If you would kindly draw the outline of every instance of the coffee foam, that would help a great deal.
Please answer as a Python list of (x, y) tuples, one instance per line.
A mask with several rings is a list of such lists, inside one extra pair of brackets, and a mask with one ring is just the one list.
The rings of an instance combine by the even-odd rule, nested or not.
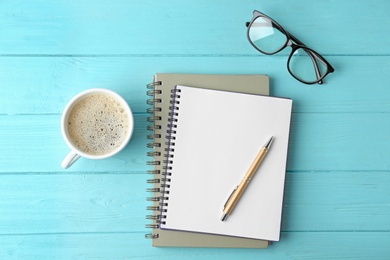
[(67, 131), (70, 139), (74, 146), (85, 153), (92, 155), (102, 155), (107, 154), (117, 149), (124, 142), (129, 131), (129, 119), (125, 107), (111, 95), (104, 93), (92, 93), (79, 100), (72, 108), (69, 114), (67, 122)]

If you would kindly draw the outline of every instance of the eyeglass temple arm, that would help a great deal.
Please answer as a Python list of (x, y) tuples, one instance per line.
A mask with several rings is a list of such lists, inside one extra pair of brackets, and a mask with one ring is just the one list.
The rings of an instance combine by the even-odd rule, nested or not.
[[(320, 73), (318, 64), (316, 59), (314, 59), (316, 58), (312, 56), (316, 55), (310, 52), (309, 55), (312, 60), (312, 61), (315, 66), (314, 66), (317, 78), (318, 79), (322, 78), (321, 77), (321, 74)], [(323, 82), (324, 81), (320, 80), (316, 83), (321, 84), (323, 84)]]

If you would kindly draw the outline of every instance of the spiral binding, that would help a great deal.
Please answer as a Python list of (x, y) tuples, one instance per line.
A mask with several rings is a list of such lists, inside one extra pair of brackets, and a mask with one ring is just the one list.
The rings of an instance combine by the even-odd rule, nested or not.
[[(147, 117), (147, 121), (152, 123), (146, 127), (152, 133), (146, 136), (151, 142), (146, 145), (150, 150), (146, 155), (154, 159), (146, 163), (154, 167), (154, 169), (148, 171), (149, 174), (153, 174), (153, 178), (148, 180), (147, 183), (153, 185), (153, 187), (146, 190), (152, 193), (154, 197), (148, 197), (147, 201), (153, 202), (153, 206), (148, 206), (146, 209), (152, 211), (152, 215), (147, 215), (146, 219), (151, 220), (153, 224), (147, 224), (146, 227), (153, 229), (153, 233), (144, 235), (146, 238), (153, 239), (160, 238), (157, 230), (161, 224), (165, 224), (167, 203), (170, 186), (170, 179), (172, 167), (172, 162), (175, 143), (174, 144), (176, 131), (177, 113), (180, 95), (178, 94), (181, 90), (175, 89), (170, 92), (172, 100), (169, 107), (168, 129), (165, 137), (155, 131), (162, 129), (162, 119), (161, 115), (162, 109), (159, 105), (162, 101), (162, 90), (156, 89), (156, 86), (162, 85), (162, 81), (157, 81), (147, 85), (147, 95), (153, 97), (146, 102), (152, 107), (147, 109), (147, 113), (151, 115)], [(162, 138), (166, 139), (164, 145), (168, 148), (162, 149)]]
[[(157, 81), (147, 85), (147, 95), (152, 97), (148, 101), (147, 99), (147, 104), (151, 106), (147, 111), (148, 115), (147, 120), (151, 124), (147, 126), (147, 130), (152, 133), (147, 135), (147, 139), (152, 140), (147, 146), (151, 150), (147, 152), (147, 156), (152, 158), (153, 160), (147, 161), (147, 165), (151, 165), (155, 169), (147, 171), (148, 174), (153, 174), (153, 179), (148, 179), (147, 182), (149, 184), (153, 184), (153, 188), (148, 188), (147, 191), (153, 193), (154, 197), (147, 197), (147, 201), (153, 202), (153, 206), (148, 206), (147, 209), (153, 212), (153, 215), (147, 215), (145, 219), (152, 220), (152, 224), (147, 224), (146, 227), (154, 230), (158, 228), (160, 223), (160, 215), (161, 209), (160, 203), (161, 197), (156, 195), (161, 193), (161, 180), (158, 176), (160, 175), (161, 171), (158, 167), (162, 163), (159, 159), (162, 153), (159, 149), (161, 146), (161, 134), (157, 134), (155, 131), (161, 129), (161, 116), (157, 115), (161, 111), (161, 107), (159, 107), (159, 103), (161, 103), (160, 95), (162, 94), (162, 90), (157, 90), (156, 86), (163, 84), (159, 81)], [(155, 239), (159, 237), (158, 233), (145, 234), (145, 237), (149, 239)]]
[(167, 142), (166, 143), (167, 147), (165, 150), (163, 165), (164, 172), (162, 175), (161, 181), (163, 182), (162, 189), (162, 201), (160, 205), (162, 213), (159, 219), (159, 224), (166, 224), (166, 215), (167, 209), (168, 204), (167, 201), (169, 197), (171, 177), (172, 173), (171, 172), (173, 168), (173, 161), (175, 148), (176, 132), (177, 125), (178, 119), (177, 119), (180, 100), (179, 102), (181, 89), (175, 88), (171, 92), (171, 99), (169, 109), (168, 123), (167, 126), (168, 128), (166, 132), (167, 134), (166, 138)]

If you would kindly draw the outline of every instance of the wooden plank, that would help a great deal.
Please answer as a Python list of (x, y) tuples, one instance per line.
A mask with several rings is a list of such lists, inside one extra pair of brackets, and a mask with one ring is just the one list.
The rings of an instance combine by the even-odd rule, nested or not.
[(136, 233), (66, 234), (0, 236), (1, 247), (0, 252), (0, 257), (4, 259), (16, 258), (25, 259), (73, 259), (77, 258), (88, 259), (158, 259), (183, 259), (187, 258), (216, 259), (236, 259), (240, 258), (247, 259), (337, 259), (345, 258), (356, 259), (387, 259), (390, 252), (390, 239), (387, 232), (321, 232), (317, 233), (305, 232), (301, 233), (282, 233), (281, 241), (273, 244), (267, 249), (226, 249), (204, 248), (197, 249), (185, 248), (178, 249), (170, 248), (152, 248), (149, 240), (143, 239), (143, 234)]
[(60, 127), (61, 115), (50, 115), (0, 116), (0, 166), (1, 164), (0, 172), (10, 173), (25, 172), (83, 172), (127, 172), (135, 173), (144, 172), (149, 168), (145, 165), (148, 159), (146, 155), (147, 151), (147, 129), (146, 114), (135, 114), (134, 119), (134, 129), (132, 138), (128, 146), (118, 154), (113, 157), (103, 160), (93, 160), (82, 158), (77, 161), (69, 170), (64, 171), (60, 165), (63, 159), (70, 150), (65, 143), (62, 137)]
[(278, 0), (259, 3), (254, 1), (243, 4), (234, 0), (212, 1), (203, 0), (188, 2), (173, 0), (156, 2), (151, 0), (139, 1), (120, 0), (116, 1), (95, 1), (91, 0), (81, 1), (73, 0), (28, 2), (21, 0), (15, 1), (1, 1), (0, 6), (1, 29), (0, 48), (3, 55), (36, 55), (47, 54), (96, 55), (117, 54), (136, 55), (141, 54), (164, 55), (176, 54), (251, 55), (258, 54), (247, 42), (245, 22), (250, 21), (253, 9), (258, 9), (272, 17), (309, 46), (324, 54), (362, 54), (381, 55), (390, 53), (389, 39), (383, 36), (390, 34), (390, 21), (388, 14), (390, 3), (386, 0), (367, 0), (355, 1), (352, 5), (349, 0), (329, 1), (290, 1)]
[[(390, 113), (364, 113), (360, 114), (348, 113), (294, 113), (292, 119), (288, 166), (288, 171), (349, 171), (353, 170), (372, 171), (385, 171), (390, 170), (390, 162), (388, 158), (390, 148), (387, 144), (390, 140)], [(0, 173), (47, 172), (65, 172), (59, 165), (69, 150), (64, 142), (60, 132), (60, 115), (27, 115), (23, 116), (0, 116)], [(115, 156), (105, 160), (91, 160), (82, 158), (66, 172), (70, 171), (75, 172), (143, 172), (151, 168), (145, 164), (150, 158), (146, 157), (147, 150), (146, 145), (148, 141), (146, 138), (147, 132), (146, 114), (135, 114), (135, 130), (131, 141), (125, 150)]]
[[(150, 203), (145, 199), (153, 195), (145, 191), (151, 186), (146, 183), (146, 179), (151, 177), (143, 173), (81, 173), (66, 174), (43, 173), (9, 174), (0, 174), (0, 220), (0, 237), (4, 235), (69, 233), (141, 232), (146, 233), (151, 232), (144, 227), (151, 221), (145, 219), (146, 215), (151, 213), (145, 210)], [(382, 231), (390, 232), (390, 188), (390, 172), (355, 171), (347, 172), (289, 172), (286, 177), (286, 182), (282, 223), (282, 231), (295, 232), (336, 232), (349, 231), (354, 232), (373, 231), (377, 232)]]
[(146, 174), (116, 174), (112, 173), (102, 174), (66, 174), (62, 175), (37, 173), (24, 175), (0, 175), (0, 192), (2, 199), (0, 203), (1, 212), (0, 217), (0, 235), (9, 234), (63, 233), (84, 232), (131, 232), (135, 230), (146, 232), (145, 226), (147, 222), (145, 218), (147, 213), (146, 209), (147, 203), (146, 199), (147, 193)]
[(387, 159), (390, 152), (390, 147), (387, 145), (390, 141), (390, 113), (361, 113), (357, 114), (351, 113), (297, 113), (293, 115), (291, 129), (288, 163), (287, 169), (293, 171), (301, 170), (314, 171), (335, 171), (339, 170), (346, 171), (356, 170), (369, 171), (385, 171), (390, 169), (390, 161)]
[(283, 208), (282, 227), (282, 231), (315, 231), (319, 232), (328, 231), (350, 231), (354, 232), (361, 231), (381, 231), (390, 232), (390, 192), (388, 188), (390, 184), (390, 172), (358, 171), (348, 171), (342, 172), (338, 171), (310, 172), (298, 172), (289, 172), (286, 177), (285, 192)]
[(271, 89), (271, 95), (291, 97), (294, 101), (294, 112), (349, 112), (353, 113), (362, 112), (390, 112), (390, 89), (387, 84), (390, 80), (390, 74), (386, 72), (390, 65), (390, 57), (365, 56), (361, 57), (348, 57), (344, 56), (330, 57), (337, 71), (327, 78), (324, 85), (304, 85), (291, 77), (286, 68), (287, 57), (257, 56), (255, 57), (101, 57), (97, 58), (83, 57), (0, 57), (0, 114), (57, 114), (61, 113), (67, 102), (77, 93), (88, 88), (98, 87), (109, 88), (121, 94), (125, 98), (136, 113), (145, 112), (147, 107), (146, 84), (152, 81), (152, 77), (156, 72), (191, 73), (250, 74), (262, 73), (270, 75)]
[[(329, 113), (293, 113), (288, 165), (288, 171), (373, 170), (390, 170), (390, 162), (386, 159), (390, 148), (387, 144), (390, 139), (390, 113), (367, 113), (359, 114), (339, 113), (335, 114)], [(59, 125), (61, 115), (26, 115), (24, 116), (1, 116), (0, 127), (0, 172), (64, 172), (60, 167), (60, 162), (69, 150), (62, 138)], [(102, 172), (106, 171), (125, 172), (136, 172), (145, 171), (150, 168), (145, 164), (149, 159), (146, 155), (147, 133), (146, 114), (135, 114), (135, 128), (132, 140), (126, 149), (114, 157), (104, 160), (95, 160), (81, 159), (72, 167), (70, 171), (85, 172)]]

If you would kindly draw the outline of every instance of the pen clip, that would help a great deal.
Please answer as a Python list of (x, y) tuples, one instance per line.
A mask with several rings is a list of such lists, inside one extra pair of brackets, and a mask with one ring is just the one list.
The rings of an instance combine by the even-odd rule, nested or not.
[(226, 205), (229, 201), (232, 196), (236, 190), (237, 190), (238, 186), (236, 186), (226, 201), (222, 209), (223, 211)]

